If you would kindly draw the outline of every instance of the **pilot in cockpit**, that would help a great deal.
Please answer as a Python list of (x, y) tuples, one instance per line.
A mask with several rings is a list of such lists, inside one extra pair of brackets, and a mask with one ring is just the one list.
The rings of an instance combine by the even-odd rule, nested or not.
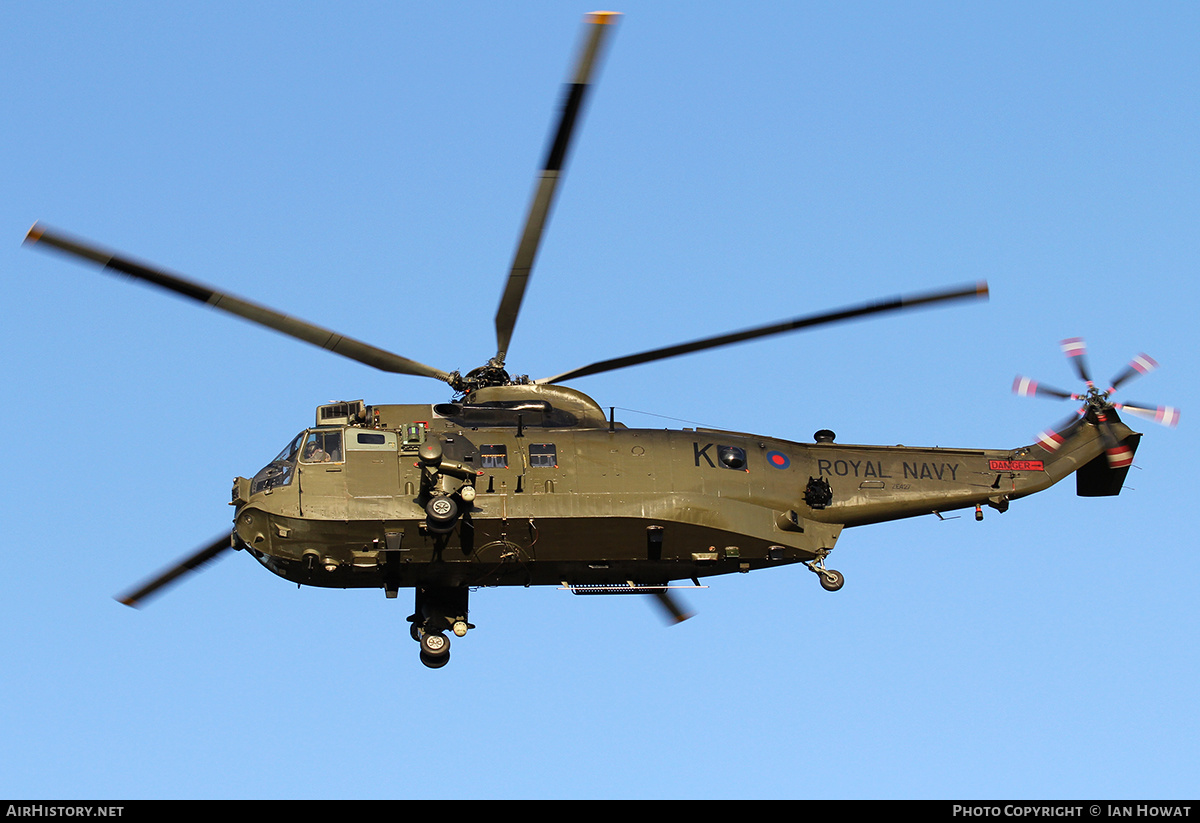
[(306, 462), (315, 463), (328, 462), (332, 459), (329, 454), (323, 450), (318, 442), (314, 440), (305, 445), (302, 459)]

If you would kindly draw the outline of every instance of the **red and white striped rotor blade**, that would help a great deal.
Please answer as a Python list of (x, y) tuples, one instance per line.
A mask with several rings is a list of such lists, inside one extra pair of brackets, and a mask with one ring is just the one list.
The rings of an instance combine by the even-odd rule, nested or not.
[(1144, 353), (1132, 359), (1125, 369), (1111, 381), (1110, 392), (1129, 380), (1139, 375), (1147, 374), (1157, 369), (1159, 365), (1155, 360)]
[(1078, 399), (1078, 395), (1045, 385), (1026, 377), (1017, 376), (1013, 384), (1013, 392), (1024, 397), (1044, 396), (1062, 399)]
[(1172, 428), (1177, 427), (1180, 416), (1180, 409), (1175, 407), (1167, 406), (1150, 407), (1127, 404), (1114, 404), (1115, 408)]
[(1132, 464), (1134, 453), (1133, 449), (1118, 439), (1112, 430), (1110, 422), (1104, 412), (1100, 411), (1098, 415), (1098, 426), (1105, 449), (1106, 458), (1110, 469), (1118, 469), (1127, 468)]
[(1062, 445), (1066, 438), (1068, 431), (1079, 423), (1084, 410), (1080, 409), (1075, 415), (1053, 428), (1043, 431), (1037, 438), (1037, 444), (1050, 453), (1056, 452)]
[(1085, 360), (1086, 350), (1086, 344), (1082, 338), (1069, 338), (1060, 342), (1061, 349), (1074, 365), (1081, 379), (1091, 385), (1092, 381), (1088, 373)]

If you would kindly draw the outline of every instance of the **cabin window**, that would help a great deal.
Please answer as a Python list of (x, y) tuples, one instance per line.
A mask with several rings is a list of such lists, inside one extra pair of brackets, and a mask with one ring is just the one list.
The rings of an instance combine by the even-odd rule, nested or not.
[(301, 453), (301, 461), (307, 463), (317, 463), (342, 462), (342, 432), (339, 428), (331, 430), (316, 430), (308, 432)]
[(529, 448), (529, 454), (530, 466), (533, 468), (557, 468), (556, 446), (553, 444), (531, 444)]
[(351, 428), (346, 430), (345, 435), (344, 445), (347, 452), (395, 452), (397, 447), (397, 434), (391, 431), (365, 430)]
[(508, 468), (508, 463), (506, 445), (482, 445), (480, 448), (481, 468)]

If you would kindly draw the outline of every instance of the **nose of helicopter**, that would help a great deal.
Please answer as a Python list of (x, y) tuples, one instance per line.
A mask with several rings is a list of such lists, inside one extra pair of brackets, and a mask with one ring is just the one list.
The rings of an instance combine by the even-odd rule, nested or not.
[(247, 548), (257, 551), (261, 551), (267, 547), (268, 540), (267, 536), (269, 527), (268, 516), (263, 512), (254, 508), (243, 508), (238, 514), (234, 522), (234, 539), (239, 548)]

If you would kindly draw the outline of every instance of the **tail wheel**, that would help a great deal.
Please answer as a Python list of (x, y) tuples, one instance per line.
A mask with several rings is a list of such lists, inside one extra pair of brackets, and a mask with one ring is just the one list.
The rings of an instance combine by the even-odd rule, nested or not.
[(844, 576), (839, 572), (835, 570), (826, 570), (824, 573), (819, 575), (820, 584), (826, 591), (838, 591), (844, 586)]

